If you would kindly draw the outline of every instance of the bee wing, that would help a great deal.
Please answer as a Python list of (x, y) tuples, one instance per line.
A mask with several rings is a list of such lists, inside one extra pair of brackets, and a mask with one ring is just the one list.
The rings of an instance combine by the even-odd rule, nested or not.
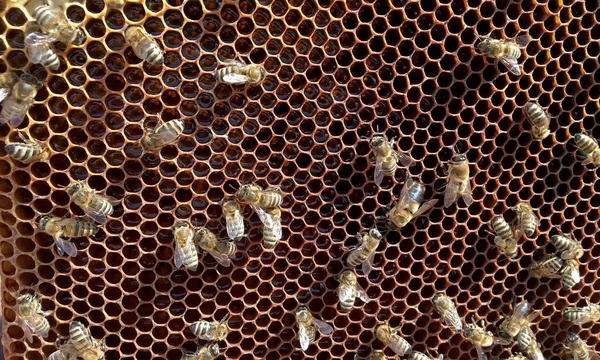
[(279, 241), (282, 237), (282, 230), (281, 221), (279, 220), (274, 219), (273, 224), (273, 232)]
[(408, 156), (404, 154), (402, 154), (395, 150), (391, 150), (393, 151), (393, 153), (400, 164), (406, 167), (409, 167), (412, 163), (412, 159)]
[(174, 263), (177, 268), (180, 268), (183, 264), (185, 256), (183, 249), (183, 247), (176, 240), (175, 244)]
[(370, 300), (365, 291), (360, 285), (360, 284), (357, 283), (356, 286), (356, 294), (358, 298), (362, 301), (366, 303), (370, 301)]
[(413, 218), (415, 218), (420, 215), (431, 209), (437, 202), (437, 200), (435, 199), (429, 201), (424, 203), (415, 213), (413, 216)]
[(300, 325), (299, 328), (299, 337), (300, 345), (303, 351), (306, 351), (310, 345), (310, 339), (309, 337), (305, 326)]
[(7, 97), (11, 90), (11, 88), (0, 88), (0, 103)]
[(72, 257), (76, 257), (78, 252), (77, 248), (76, 247), (73, 243), (69, 242), (68, 242), (60, 237), (55, 237), (56, 247), (57, 245), (57, 250), (59, 255), (62, 256), (66, 253), (68, 255)]
[(407, 196), (409, 188), (411, 187), (414, 181), (412, 179), (408, 179), (405, 184), (401, 191), (399, 198), (401, 200)]
[(515, 38), (515, 43), (520, 47), (525, 47), (531, 40), (531, 38), (527, 35), (523, 35), (521, 36), (517, 36), (519, 37)]
[(74, 346), (70, 341), (62, 345), (58, 348), (59, 350), (70, 355), (70, 358), (73, 358), (79, 356), (79, 352), (75, 346)]
[(211, 251), (207, 251), (219, 264), (224, 266), (226, 267), (230, 267), (231, 265), (231, 261), (227, 256), (227, 255), (210, 250)]
[(481, 360), (488, 360), (488, 358), (483, 351), (483, 350), (479, 345), (475, 345), (476, 351), (477, 351), (478, 359)]
[(396, 354), (400, 356), (404, 356), (406, 354), (405, 351), (406, 349), (402, 346), (401, 342), (393, 341), (392, 341), (387, 344)]
[(339, 301), (342, 303), (345, 301), (350, 300), (355, 298), (353, 289), (347, 286), (340, 285), (338, 292)]
[(333, 327), (325, 322), (317, 319), (313, 317), (312, 323), (316, 326), (320, 333), (325, 335), (329, 335), (333, 333)]
[(448, 179), (448, 185), (447, 183), (446, 189), (444, 193), (444, 207), (448, 207), (452, 204), (457, 200), (459, 194), (457, 190), (458, 190), (459, 186), (457, 179), (453, 172), (450, 172)]
[(240, 238), (244, 235), (244, 230), (243, 217), (239, 211), (235, 211), (233, 217), (230, 219), (226, 219), (226, 227), (228, 236), (231, 240), (235, 240)]
[(229, 84), (244, 84), (250, 80), (250, 77), (249, 77), (245, 75), (235, 73), (231, 73), (223, 76), (223, 81)]
[(274, 220), (272, 216), (266, 212), (261, 208), (260, 207), (253, 204), (252, 206), (259, 217), (262, 223), (263, 221), (264, 226), (271, 228), (275, 227), (274, 226)]
[(521, 75), (521, 72), (518, 63), (516, 59), (513, 59), (501, 58), (500, 61), (502, 64), (506, 66), (509, 71), (515, 75)]
[(504, 345), (508, 345), (511, 343), (505, 339), (498, 337), (493, 336), (493, 341), (495, 344)]
[(17, 325), (18, 325), (23, 329), (25, 338), (29, 343), (33, 342), (33, 333), (36, 331), (29, 324), (28, 322), (21, 317), (17, 317), (16, 321)]
[(112, 205), (117, 205), (121, 202), (117, 198), (110, 196), (102, 194), (96, 193), (95, 195), (100, 198), (107, 201), (108, 202)]
[(98, 213), (90, 209), (83, 209), (87, 216), (91, 218), (93, 220), (101, 224), (103, 224), (107, 222), (107, 219), (106, 215), (102, 214), (98, 214)]
[(376, 164), (374, 172), (374, 180), (377, 186), (380, 186), (383, 180), (384, 176), (382, 168), (382, 164), (383, 164), (380, 157), (376, 157)]
[(29, 45), (49, 44), (56, 40), (57, 39), (53, 36), (48, 35), (39, 33), (40, 32), (32, 32), (26, 36), (24, 40), (24, 44)]
[(373, 252), (373, 253), (369, 255), (361, 265), (361, 270), (362, 270), (364, 275), (366, 275), (370, 273), (372, 269), (372, 264), (374, 260), (375, 252)]

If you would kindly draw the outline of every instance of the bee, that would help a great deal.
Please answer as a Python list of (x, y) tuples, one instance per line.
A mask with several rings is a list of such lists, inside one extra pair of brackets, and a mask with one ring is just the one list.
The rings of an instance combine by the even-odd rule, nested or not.
[(356, 354), (354, 360), (387, 360), (387, 357), (382, 350), (376, 350), (366, 358), (361, 358), (357, 355)]
[(62, 8), (58, 6), (38, 5), (33, 11), (33, 16), (41, 29), (44, 32), (49, 36), (51, 42), (57, 40), (66, 44), (80, 45), (84, 43), (87, 37), (81, 28), (72, 26), (66, 19)]
[(534, 312), (531, 314), (529, 314), (531, 309), (531, 304), (525, 300), (524, 300), (515, 305), (514, 303), (513, 309), (513, 313), (509, 316), (505, 316), (506, 319), (500, 324), (500, 332), (507, 335), (508, 337), (513, 338), (518, 335), (521, 330), (525, 328), (529, 328), (530, 322), (538, 316), (539, 312)]
[(220, 351), (218, 344), (208, 344), (203, 347), (199, 348), (195, 353), (189, 353), (185, 352), (181, 360), (213, 360), (219, 357)]
[(596, 304), (590, 304), (588, 300), (587, 306), (581, 307), (569, 307), (563, 311), (563, 317), (564, 319), (571, 322), (576, 325), (582, 325), (589, 322), (597, 322), (600, 318), (600, 305)]
[(423, 353), (416, 351), (411, 351), (409, 355), (409, 358), (412, 360), (443, 360), (443, 355), (440, 354), (437, 358), (434, 357), (429, 354), (427, 355)]
[(519, 353), (515, 355), (512, 355), (507, 359), (504, 360), (528, 360), (527, 357), (523, 356), (523, 355)]
[(317, 319), (310, 313), (306, 307), (300, 306), (296, 311), (295, 317), (299, 327), (298, 336), (302, 351), (306, 351), (311, 344), (315, 341), (317, 329), (322, 335), (331, 335), (333, 332), (333, 327), (323, 321)]
[(367, 274), (371, 271), (375, 253), (378, 246), (383, 237), (377, 229), (370, 229), (370, 231), (359, 234), (359, 243), (357, 247), (353, 248), (347, 248), (347, 250), (352, 250), (348, 256), (347, 261), (347, 266), (354, 268), (360, 264), (363, 274)]
[(50, 312), (46, 312), (42, 311), (41, 298), (36, 294), (22, 294), (17, 297), (17, 324), (23, 328), (26, 339), (30, 342), (33, 342), (33, 334), (38, 335), (44, 338), (48, 336), (50, 325), (46, 317), (50, 315)]
[(569, 332), (567, 335), (567, 346), (572, 354), (574, 360), (589, 360), (593, 358), (597, 359), (598, 355), (590, 349), (584, 341), (577, 335), (573, 333)]
[(282, 235), (281, 218), (281, 210), (278, 208), (274, 208), (272, 209), (266, 210), (267, 215), (269, 216), (272, 222), (272, 226), (268, 226), (263, 223), (263, 247), (266, 249), (273, 249), (276, 245), (277, 241), (281, 239)]
[(561, 276), (562, 284), (564, 290), (569, 290), (580, 282), (581, 278), (579, 268), (579, 263), (576, 259), (565, 260), (564, 265), (560, 272)]
[(340, 302), (340, 306), (343, 312), (349, 312), (354, 305), (355, 301), (357, 297), (365, 303), (369, 301), (369, 299), (366, 294), (364, 290), (360, 285), (357, 280), (357, 278), (353, 271), (349, 270), (345, 270), (340, 276), (339, 279), (340, 285), (338, 289), (338, 295)]
[(479, 360), (486, 360), (488, 359), (484, 352), (483, 353), (483, 348), (491, 347), (495, 344), (502, 345), (508, 345), (509, 343), (507, 340), (493, 336), (493, 335), (490, 331), (486, 331), (484, 322), (481, 320), (479, 325), (473, 321), (473, 323), (465, 325), (464, 330), (464, 334), (467, 338), (467, 339), (473, 343), (476, 349), (478, 356)]
[(138, 58), (145, 60), (151, 65), (162, 66), (164, 61), (163, 57), (163, 53), (157, 41), (151, 37), (141, 26), (128, 26), (125, 31), (125, 38), (127, 42), (132, 48), (133, 51)]
[(496, 235), (494, 239), (495, 244), (502, 252), (507, 258), (513, 259), (518, 256), (518, 241), (522, 234), (520, 229), (514, 229), (500, 216), (495, 215), (492, 219), (491, 224), (494, 231)]
[(399, 328), (392, 328), (387, 324), (380, 324), (375, 329), (375, 333), (376, 337), (395, 352), (398, 356), (403, 356), (412, 352), (412, 346), (403, 338), (399, 334)]
[(424, 199), (425, 187), (421, 182), (408, 179), (402, 190), (398, 201), (393, 206), (391, 210), (387, 215), (392, 224), (397, 228), (401, 228), (414, 219), (432, 208), (438, 200), (431, 200), (421, 205), (421, 203)]
[(112, 197), (100, 194), (95, 191), (82, 181), (78, 181), (70, 185), (66, 189), (67, 193), (75, 204), (79, 206), (90, 218), (100, 223), (105, 223), (107, 220), (107, 216), (111, 215), (114, 210), (113, 206), (118, 204), (120, 201)]
[(229, 329), (226, 323), (227, 316), (219, 322), (211, 322), (203, 320), (195, 322), (190, 325), (190, 329), (194, 335), (198, 337), (203, 340), (214, 341), (220, 341), (225, 340), (228, 334)]
[(576, 146), (582, 154), (581, 158), (583, 159), (582, 165), (592, 164), (597, 167), (600, 166), (600, 147), (597, 140), (585, 134), (576, 134), (575, 137)]
[(518, 332), (516, 338), (518, 347), (519, 347), (521, 351), (523, 351), (528, 348), (529, 348), (533, 345), (536, 345), (536, 342), (535, 335), (529, 326), (525, 326)]
[(540, 345), (536, 342), (538, 341), (533, 341), (528, 347), (521, 349), (526, 356), (528, 360), (545, 360)]
[(223, 212), (225, 218), (226, 226), (228, 237), (232, 240), (237, 240), (241, 238), (244, 234), (244, 224), (240, 205), (234, 197), (229, 196), (224, 198), (222, 202), (222, 206)]
[(262, 65), (254, 64), (247, 65), (241, 58), (236, 60), (228, 60), (224, 62), (226, 66), (220, 69), (216, 70), (214, 76), (217, 82), (222, 82), (233, 85), (248, 84), (258, 84), (262, 82), (266, 76), (266, 72)]
[(259, 217), (264, 226), (270, 228), (272, 228), (278, 240), (282, 238), (281, 228), (279, 219), (274, 219), (272, 215), (270, 215), (268, 211), (279, 207), (283, 201), (283, 197), (279, 188), (275, 187), (271, 187), (264, 190), (256, 184), (245, 184), (238, 189), (236, 196), (239, 201), (243, 203), (249, 203), (253, 208)]
[(525, 106), (525, 112), (527, 119), (531, 125), (532, 129), (531, 131), (534, 138), (540, 140), (546, 138), (550, 133), (550, 119), (546, 112), (537, 104), (532, 102), (528, 102)]
[(470, 206), (473, 202), (471, 185), (469, 175), (469, 167), (466, 155), (462, 154), (454, 155), (449, 164), (447, 172), (448, 182), (444, 195), (444, 206), (448, 207), (456, 201), (459, 196), (461, 195), (466, 206)]
[(76, 321), (71, 322), (69, 330), (70, 338), (68, 342), (59, 347), (59, 351), (64, 354), (58, 354), (58, 351), (52, 354), (53, 355), (57, 354), (57, 359), (65, 359), (67, 354), (80, 357), (84, 360), (99, 360), (104, 358), (105, 346), (103, 342), (96, 341), (91, 335), (88, 328), (80, 322)]
[(8, 123), (13, 127), (18, 127), (22, 122), (33, 103), (36, 95), (41, 86), (39, 82), (33, 77), (28, 75), (24, 75), (14, 84), (11, 93), (3, 102), (3, 107), (0, 113), (0, 124)]
[(409, 156), (401, 154), (394, 150), (394, 143), (392, 139), (386, 141), (384, 137), (380, 136), (375, 136), (371, 139), (370, 144), (371, 148), (375, 156), (376, 164), (374, 175), (374, 179), (377, 186), (380, 186), (383, 180), (384, 176), (394, 176), (394, 175), (399, 163), (406, 167), (410, 166), (412, 162)]
[(194, 242), (203, 250), (207, 252), (220, 264), (226, 267), (231, 267), (231, 262), (230, 258), (234, 256), (236, 252), (236, 245), (232, 242), (221, 241), (217, 239), (217, 236), (205, 228), (199, 228), (194, 237)]
[(52, 71), (58, 71), (60, 66), (60, 60), (52, 44), (55, 39), (37, 32), (30, 32), (24, 40), (31, 62), (35, 64), (40, 64)]
[(19, 80), (19, 76), (17, 75), (13, 72), (7, 72), (0, 74), (0, 103), (8, 96), (13, 88), (14, 84)]
[(171, 120), (165, 123), (159, 120), (159, 123), (152, 129), (147, 129), (148, 133), (143, 136), (141, 140), (141, 145), (145, 151), (155, 152), (160, 150), (165, 146), (175, 142), (182, 133), (186, 123), (180, 119)]
[(126, 0), (105, 0), (105, 4), (109, 7), (115, 9), (120, 9), (124, 8)]
[(57, 251), (60, 256), (66, 254), (72, 257), (77, 256), (77, 249), (73, 243), (65, 241), (62, 237), (85, 237), (93, 235), (98, 231), (98, 228), (92, 224), (80, 218), (62, 218), (51, 216), (42, 216), (38, 222), (38, 228), (42, 231), (54, 237), (56, 242)]
[(530, 40), (528, 36), (519, 36), (513, 41), (494, 39), (487, 37), (483, 37), (477, 46), (477, 49), (487, 56), (496, 60), (496, 65), (499, 61), (506, 66), (509, 71), (515, 75), (521, 75), (521, 71), (518, 64), (518, 60), (522, 54), (521, 48), (525, 47)]
[(443, 294), (438, 293), (432, 299), (435, 310), (439, 313), (443, 320), (446, 325), (452, 330), (458, 332), (462, 331), (463, 327), (462, 319), (460, 317), (458, 313), (454, 302), (450, 298)]
[(533, 209), (529, 203), (522, 202), (511, 208), (517, 215), (517, 222), (520, 229), (525, 235), (529, 237), (533, 235), (536, 229), (539, 224), (539, 218), (535, 214)]
[(555, 256), (548, 256), (542, 260), (534, 263), (529, 270), (530, 275), (536, 278), (548, 277), (549, 278), (561, 278), (559, 273), (565, 263), (562, 259)]
[(571, 235), (566, 235), (562, 233), (559, 235), (553, 235), (550, 240), (553, 245), (555, 246), (557, 251), (562, 253), (561, 258), (566, 260), (573, 259), (580, 259), (583, 255), (584, 251), (582, 245), (577, 241), (573, 239)]
[(76, 358), (76, 356), (67, 354), (61, 350), (58, 350), (54, 352), (48, 357), (48, 360), (71, 360)]
[(45, 161), (49, 159), (50, 155), (49, 148), (45, 147), (42, 142), (34, 140), (28, 135), (28, 140), (19, 132), (19, 136), (24, 143), (7, 142), (5, 146), (5, 150), (10, 157), (25, 164), (28, 164), (39, 161)]
[(174, 262), (175, 266), (179, 268), (183, 265), (189, 270), (196, 271), (199, 263), (197, 251), (193, 241), (194, 237), (194, 231), (189, 224), (180, 221), (175, 223), (173, 227), (173, 232), (175, 245)]

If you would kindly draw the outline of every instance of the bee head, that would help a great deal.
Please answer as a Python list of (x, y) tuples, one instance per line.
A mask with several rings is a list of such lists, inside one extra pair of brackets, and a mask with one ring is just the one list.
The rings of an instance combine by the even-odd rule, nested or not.
[(73, 45), (80, 45), (84, 43), (86, 41), (87, 37), (85, 33), (82, 28), (77, 28), (77, 30), (75, 32), (73, 41)]
[(375, 228), (369, 230), (369, 236), (370, 236), (377, 239), (381, 239), (382, 237), (381, 233)]
[(74, 196), (72, 195), (79, 191), (83, 188), (83, 184), (77, 182), (73, 184), (68, 186), (66, 190), (66, 191), (69, 196)]
[(340, 276), (340, 282), (353, 281), (357, 280), (356, 279), (356, 275), (350, 270), (345, 270)]
[(34, 295), (26, 293), (26, 294), (19, 295), (17, 298), (17, 301), (18, 305), (23, 305), (31, 302), (35, 299)]
[(296, 313), (296, 317), (297, 317), (299, 321), (304, 321), (308, 320), (309, 317), (307, 308), (305, 306), (301, 306), (297, 308)]
[(238, 209), (239, 208), (239, 204), (237, 202), (234, 197), (233, 197), (227, 196), (229, 197), (225, 197), (222, 202), (222, 206), (224, 211), (233, 211)]
[(464, 332), (466, 336), (470, 336), (474, 332), (475, 328), (475, 325), (473, 324), (466, 324), (464, 328)]
[(444, 295), (439, 293), (437, 294), (435, 294), (432, 299), (433, 303), (443, 303), (447, 301), (444, 297)]
[(385, 142), (385, 141), (384, 137), (380, 136), (375, 136), (371, 139), (370, 143), (372, 148), (378, 148), (382, 146)]
[(390, 330), (389, 325), (385, 324), (381, 324), (376, 327), (375, 330), (376, 337), (380, 340), (386, 342), (390, 335)]
[(477, 45), (477, 48), (483, 53), (488, 53), (490, 52), (491, 44), (491, 40), (487, 38), (483, 38)]
[(237, 193), (237, 198), (238, 198), (240, 202), (251, 202), (255, 201), (257, 197), (257, 193), (252, 185), (246, 184), (240, 187)]
[(45, 230), (51, 218), (50, 216), (42, 216), (38, 221), (38, 228), (43, 231)]
[(465, 154), (460, 154), (458, 155), (454, 155), (452, 158), (451, 163), (455, 164), (459, 164), (467, 161), (467, 158)]
[(579, 341), (579, 337), (574, 333), (570, 332), (568, 332), (567, 337), (567, 342), (570, 343), (574, 343), (578, 341)]
[(214, 356), (218, 356), (220, 352), (220, 350), (218, 344), (215, 343), (208, 346), (209, 350), (210, 353)]
[(248, 76), (251, 78), (254, 83), (259, 83), (263, 81), (266, 76), (266, 73), (263, 67), (259, 65), (253, 65), (255, 66), (251, 66), (248, 72)]

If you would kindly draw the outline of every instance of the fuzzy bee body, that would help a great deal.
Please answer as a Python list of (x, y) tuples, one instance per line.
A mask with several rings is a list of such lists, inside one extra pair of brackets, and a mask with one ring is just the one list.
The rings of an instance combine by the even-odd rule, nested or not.
[(244, 225), (240, 204), (236, 201), (234, 197), (227, 197), (223, 199), (222, 204), (223, 213), (225, 218), (226, 226), (228, 237), (232, 240), (237, 240), (241, 238), (244, 234)]
[(597, 140), (585, 134), (576, 134), (575, 137), (576, 146), (583, 155), (583, 165), (592, 164), (597, 167), (600, 166), (600, 146)]
[(233, 60), (226, 62), (227, 66), (217, 70), (214, 75), (217, 82), (220, 82), (234, 85), (247, 84), (257, 84), (262, 82), (266, 76), (265, 70), (261, 65), (255, 64), (246, 65), (242, 60)]
[(527, 236), (531, 236), (534, 234), (537, 227), (539, 223), (539, 219), (535, 214), (532, 207), (528, 203), (522, 202), (513, 207), (513, 211), (517, 214), (518, 225), (523, 233)]
[(510, 225), (500, 216), (495, 215), (492, 219), (491, 224), (496, 236), (494, 240), (495, 245), (499, 248), (506, 257), (513, 259), (517, 257), (518, 253), (518, 241), (520, 237), (521, 232), (517, 230), (518, 231), (513, 231)]
[(410, 354), (409, 358), (412, 360), (443, 360), (443, 355), (439, 355), (438, 358), (434, 358), (430, 356), (420, 352), (416, 351), (411, 351)]
[(540, 140), (546, 138), (550, 133), (550, 119), (547, 113), (537, 104), (532, 102), (528, 102), (525, 106), (525, 113), (528, 120), (531, 125), (532, 129), (531, 131), (534, 138)]
[(398, 330), (392, 328), (387, 324), (378, 325), (375, 329), (375, 333), (376, 337), (386, 345), (392, 349), (398, 356), (403, 356), (412, 352), (412, 346), (403, 338), (398, 334)]
[[(573, 333), (569, 332), (567, 335), (567, 344), (568, 348), (571, 352), (574, 360), (589, 360), (592, 358), (592, 354), (589, 348), (585, 342), (577, 335)], [(597, 357), (597, 354), (593, 353), (594, 357)]]
[(450, 298), (443, 294), (436, 294), (433, 298), (433, 304), (435, 309), (440, 315), (447, 327), (456, 332), (462, 331), (463, 327), (462, 319), (460, 317), (457, 311), (456, 307), (454, 303)]
[(448, 183), (444, 195), (444, 206), (448, 207), (457, 200), (461, 195), (466, 206), (470, 206), (473, 202), (472, 195), (472, 191), (470, 183), (470, 172), (467, 157), (464, 155), (455, 155), (450, 162), (448, 169)]
[(354, 360), (387, 360), (387, 357), (382, 350), (377, 350), (372, 353), (366, 358), (361, 358), (356, 355), (355, 356)]
[(182, 133), (185, 127), (185, 122), (180, 119), (175, 119), (167, 122), (158, 124), (153, 130), (148, 130), (148, 133), (143, 136), (141, 140), (141, 144), (145, 151), (152, 151), (150, 152), (158, 151), (165, 146), (175, 142)]
[(526, 326), (521, 328), (516, 337), (518, 347), (523, 351), (527, 348), (529, 347), (536, 342), (535, 336), (533, 332), (530, 328), (529, 326)]
[(33, 103), (39, 87), (39, 84), (35, 78), (28, 76), (22, 76), (13, 86), (9, 95), (4, 99), (2, 111), (0, 113), (0, 124), (8, 123), (13, 127), (18, 127), (22, 122)]
[(235, 255), (237, 248), (233, 242), (228, 242), (217, 239), (216, 235), (205, 228), (199, 228), (194, 237), (194, 242), (203, 250), (207, 252), (220, 264), (226, 267), (231, 267), (231, 262), (230, 258)]
[(264, 190), (258, 186), (253, 184), (246, 184), (241, 186), (236, 195), (241, 202), (251, 204), (261, 208), (264, 210), (272, 209), (280, 206), (283, 201), (283, 196), (278, 188), (268, 188)]
[(368, 299), (367, 295), (359, 284), (356, 276), (353, 271), (349, 270), (345, 270), (340, 276), (340, 285), (338, 289), (338, 296), (340, 300), (340, 307), (343, 312), (349, 312), (353, 308), (356, 298), (358, 298), (367, 303)]
[(538, 278), (547, 277), (557, 278), (560, 277), (559, 273), (565, 263), (562, 259), (555, 256), (550, 256), (542, 260), (534, 263), (529, 270), (531, 276)]
[(100, 223), (105, 223), (107, 219), (107, 216), (111, 215), (114, 211), (113, 205), (120, 203), (117, 199), (97, 193), (86, 184), (82, 182), (77, 182), (66, 187), (67, 194), (72, 198), (70, 199), (77, 205), (91, 218)]
[(27, 140), (23, 143), (7, 142), (5, 146), (5, 150), (10, 157), (25, 164), (28, 164), (39, 161), (44, 161), (48, 159), (50, 155), (49, 149), (40, 142), (31, 140)]
[(376, 185), (380, 186), (383, 180), (384, 176), (394, 176), (395, 172), (398, 167), (398, 163), (400, 163), (404, 166), (410, 166), (411, 162), (412, 162), (409, 156), (399, 153), (393, 149), (393, 140), (386, 141), (384, 137), (380, 136), (375, 136), (371, 139), (370, 144), (371, 148), (375, 156), (376, 161), (376, 165), (374, 173), (374, 178)]
[(579, 283), (581, 279), (579, 268), (579, 261), (572, 259), (568, 260), (565, 260), (564, 266), (560, 271), (563, 289), (565, 290), (569, 290)]
[(278, 208), (274, 208), (266, 211), (266, 212), (271, 218), (273, 222), (273, 226), (267, 226), (263, 224), (263, 247), (266, 249), (272, 249), (276, 247), (277, 241), (281, 239), (281, 210)]
[(65, 254), (73, 257), (77, 255), (77, 249), (73, 243), (65, 241), (62, 237), (85, 237), (94, 235), (99, 230), (96, 226), (80, 218), (68, 218), (64, 219), (52, 216), (44, 216), (39, 219), (38, 225), (39, 229), (53, 236), (56, 242), (58, 253), (61, 256)]
[(201, 339), (211, 341), (220, 341), (225, 340), (228, 334), (229, 330), (227, 326), (223, 321), (219, 322), (211, 322), (203, 320), (192, 323), (190, 326), (192, 333)]
[(136, 56), (142, 60), (146, 60), (149, 64), (157, 66), (162, 66), (164, 61), (163, 53), (157, 41), (150, 36), (141, 26), (128, 26), (125, 31), (125, 38), (127, 42), (131, 47)]
[(0, 75), (0, 103), (9, 95), (12, 90), (15, 83), (19, 80), (19, 76), (12, 72), (6, 72), (1, 74)]
[(397, 228), (401, 228), (414, 219), (427, 211), (433, 207), (438, 200), (431, 200), (420, 205), (424, 198), (425, 191), (425, 187), (421, 182), (408, 179), (402, 190), (399, 198), (396, 204), (392, 208), (388, 214), (388, 217), (391, 223)]
[(218, 344), (211, 344), (203, 346), (194, 353), (188, 354), (184, 353), (182, 360), (213, 360), (219, 357), (220, 351)]
[(566, 260), (571, 259), (579, 259), (583, 256), (584, 250), (580, 243), (571, 238), (571, 236), (566, 236), (563, 234), (558, 235), (553, 235), (550, 240), (555, 247), (558, 252), (561, 253), (561, 258)]
[(571, 322), (576, 325), (582, 325), (589, 322), (597, 322), (600, 318), (600, 305), (596, 304), (592, 304), (588, 303), (588, 305), (584, 307), (570, 307), (563, 311), (563, 315), (564, 319)]
[(177, 268), (183, 266), (192, 271), (196, 271), (198, 266), (199, 261), (196, 247), (193, 242), (194, 235), (194, 231), (189, 224), (180, 221), (175, 223), (173, 227), (173, 233), (175, 242), (174, 263)]
[(479, 360), (486, 360), (487, 356), (484, 354), (483, 349), (484, 348), (490, 347), (495, 344), (504, 345), (508, 345), (509, 343), (507, 340), (500, 338), (494, 336), (490, 331), (486, 331), (484, 327), (483, 320), (481, 326), (478, 325), (474, 322), (470, 324), (465, 325), (464, 330), (464, 334), (466, 338), (474, 344), (477, 351), (478, 357)]
[(54, 352), (48, 357), (48, 360), (71, 360), (72, 358), (72, 356), (60, 350), (58, 350)]
[(509, 316), (506, 317), (500, 325), (500, 331), (508, 335), (508, 337), (512, 338), (518, 335), (520, 331), (530, 326), (530, 322), (538, 316), (537, 312), (530, 314), (531, 306), (525, 299), (514, 306), (513, 313)]
[(104, 358), (104, 346), (96, 341), (90, 334), (88, 328), (78, 321), (73, 321), (70, 326), (69, 330), (70, 338), (69, 343), (75, 348), (79, 355), (81, 357), (85, 360), (96, 360)]
[(369, 273), (372, 267), (373, 258), (377, 248), (382, 238), (381, 233), (376, 229), (372, 229), (367, 232), (360, 235), (360, 245), (351, 251), (346, 261), (348, 266), (353, 268), (359, 265), (362, 265), (362, 270), (364, 274)]
[(509, 41), (489, 38), (487, 37), (482, 38), (477, 47), (482, 53), (491, 58), (496, 59), (497, 62), (502, 62), (508, 69), (512, 73), (519, 76), (521, 72), (518, 65), (518, 60), (522, 54), (521, 48), (525, 46), (529, 42), (529, 38), (526, 36), (518, 36), (513, 43), (513, 41)]
[(50, 313), (43, 312), (41, 302), (37, 295), (38, 294), (22, 294), (17, 297), (17, 322), (22, 326), (26, 338), (29, 342), (33, 342), (33, 335), (35, 334), (44, 338), (48, 336), (50, 325), (46, 317)]
[(306, 307), (301, 306), (296, 310), (295, 317), (298, 324), (298, 337), (302, 351), (306, 351), (311, 344), (315, 342), (317, 329), (322, 335), (331, 335), (333, 332), (333, 327), (323, 321), (317, 319), (310, 313)]

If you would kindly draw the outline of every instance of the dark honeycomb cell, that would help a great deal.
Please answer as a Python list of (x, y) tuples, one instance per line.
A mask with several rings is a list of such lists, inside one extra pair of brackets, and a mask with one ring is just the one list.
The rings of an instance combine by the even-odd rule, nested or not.
[[(577, 160), (572, 136), (583, 132), (600, 139), (599, 17), (596, 0), (536, 1), (270, 0), (162, 0), (126, 1), (123, 9), (110, 8), (101, 0), (89, 0), (69, 5), (65, 17), (84, 28), (87, 43), (76, 46), (58, 45), (62, 72), (54, 74), (29, 63), (23, 42), (28, 16), (18, 7), (5, 10), (1, 21), (0, 70), (30, 73), (45, 82), (20, 129), (50, 148), (49, 160), (28, 165), (10, 159), (0, 145), (0, 240), (4, 351), (8, 359), (43, 359), (55, 350), (55, 340), (67, 336), (70, 321), (86, 319), (95, 338), (106, 337), (106, 359), (181, 359), (182, 348), (193, 352), (196, 343), (187, 326), (198, 319), (219, 320), (228, 313), (231, 333), (220, 345), (228, 359), (353, 359), (385, 347), (372, 333), (377, 325), (388, 320), (419, 351), (428, 350), (454, 360), (476, 356), (472, 345), (444, 327), (431, 311), (431, 297), (442, 291), (455, 300), (466, 322), (476, 315), (495, 329), (514, 295), (527, 298), (542, 315), (532, 323), (546, 358), (557, 356), (569, 325), (561, 320), (560, 311), (589, 299), (598, 304), (597, 287), (600, 186), (597, 171)], [(368, 275), (356, 272), (371, 301), (345, 314), (337, 310), (337, 276), (344, 268), (345, 246), (356, 245), (358, 233), (378, 225), (408, 177), (419, 178), (427, 187), (426, 197), (443, 198), (443, 167), (454, 151), (465, 152), (470, 164), (474, 203), (466, 208), (461, 201), (444, 209), (441, 199), (431, 212), (399, 230), (387, 231), (374, 259), (374, 270)], [(262, 248), (262, 226), (249, 207), (243, 208), (247, 236), (235, 243), (239, 251), (228, 269), (206, 255), (195, 273), (174, 267), (172, 227), (177, 220), (188, 221), (226, 236), (220, 201), (248, 181), (281, 188), (285, 194), (282, 219), (284, 238), (273, 251)], [(57, 257), (53, 238), (40, 232), (33, 223), (38, 214), (83, 215), (71, 202), (64, 188), (78, 179), (123, 202), (93, 237), (72, 239), (80, 252), (77, 258)], [(553, 250), (546, 246), (558, 229), (573, 233), (586, 250), (581, 266), (582, 284), (567, 293), (557, 280), (529, 278), (527, 267)], [(529, 201), (542, 218), (535, 238), (521, 241), (520, 258), (512, 262), (502, 256), (486, 233), (493, 215), (515, 216), (508, 209), (520, 201)], [(29, 343), (15, 322), (15, 301), (8, 293), (37, 287), (45, 310), (52, 311), (50, 337)], [(378, 133), (394, 139), (397, 149), (416, 163), (375, 187), (369, 139)], [(508, 40), (524, 33), (532, 39), (519, 61), (523, 74), (519, 78), (473, 48), (484, 35)], [(336, 327), (332, 337), (322, 337), (304, 355), (299, 349), (293, 312), (301, 304)], [(262, 84), (243, 87), (215, 83), (214, 71), (225, 61), (237, 58), (264, 66), (267, 75)], [(182, 117), (187, 125), (179, 140), (155, 154), (143, 153), (138, 141), (159, 116), (164, 121)], [(151, 66), (137, 58), (123, 36), (123, 29), (133, 24), (144, 27), (165, 51), (165, 67)], [(552, 133), (541, 142), (532, 138), (523, 108), (528, 101), (538, 102), (550, 115)], [(596, 352), (600, 349), (589, 326), (572, 327)], [(507, 359), (510, 350), (495, 346), (487, 355)], [(1, 126), (0, 144), (14, 138), (7, 126)]]

